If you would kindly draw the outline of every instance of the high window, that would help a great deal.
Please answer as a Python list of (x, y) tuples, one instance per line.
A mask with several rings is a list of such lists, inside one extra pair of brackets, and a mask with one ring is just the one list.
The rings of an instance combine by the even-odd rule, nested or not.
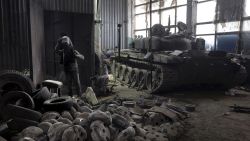
[[(152, 26), (155, 24), (159, 24), (159, 23), (166, 27), (168, 27), (169, 20), (170, 18), (170, 28), (171, 26), (170, 32), (174, 33), (178, 32), (176, 26), (177, 22), (180, 21), (186, 23), (186, 19), (187, 15), (186, 13), (187, 9), (187, 0), (152, 0), (152, 2), (150, 6), (150, 0), (135, 0), (135, 9), (134, 14), (135, 12), (134, 21), (134, 35), (139, 36), (147, 37), (149, 34), (150, 24)], [(151, 24), (150, 22), (150, 14), (151, 16)], [(151, 6), (151, 10), (150, 9)]]

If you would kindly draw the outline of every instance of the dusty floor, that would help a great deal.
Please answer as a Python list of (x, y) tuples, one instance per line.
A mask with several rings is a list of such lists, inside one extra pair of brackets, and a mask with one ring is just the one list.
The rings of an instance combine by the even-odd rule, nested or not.
[[(171, 101), (175, 102), (179, 105), (192, 104), (196, 104), (196, 111), (190, 114), (191, 116), (187, 121), (189, 125), (186, 133), (178, 141), (250, 141), (250, 114), (246, 114), (231, 112), (229, 106), (236, 104), (243, 106), (250, 106), (250, 93), (246, 93), (242, 95), (238, 95), (232, 96), (225, 95), (224, 91), (193, 91), (188, 90), (190, 91), (161, 94), (171, 99)], [(133, 89), (130, 89), (125, 86), (119, 86), (115, 88), (115, 90), (119, 96), (129, 98), (138, 98), (140, 95), (147, 96), (149, 95), (145, 92), (137, 91)], [(102, 99), (109, 99), (115, 95), (101, 98)]]

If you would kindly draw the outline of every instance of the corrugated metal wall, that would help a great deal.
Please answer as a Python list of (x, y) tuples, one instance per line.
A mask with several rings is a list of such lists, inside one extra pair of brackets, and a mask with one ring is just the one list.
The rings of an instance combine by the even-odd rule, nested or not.
[(121, 41), (121, 48), (127, 48), (127, 0), (100, 0), (100, 5), (101, 9), (100, 11), (102, 24), (101, 27), (101, 44), (102, 50), (108, 49), (112, 49), (116, 46), (118, 45), (118, 39), (117, 30), (117, 24), (122, 24), (122, 29), (121, 34), (122, 32)]
[(45, 51), (44, 28), (44, 13), (43, 9), (40, 4), (33, 0), (30, 0), (30, 30), (31, 38), (32, 56), (31, 54), (33, 69), (32, 67), (33, 75), (33, 82), (35, 85), (40, 83), (44, 80), (45, 76)]
[(25, 70), (26, 69), (30, 69), (30, 64), (29, 60), (30, 52), (30, 44), (29, 23), (29, 13), (28, 9), (29, 5), (29, 1), (25, 0), (0, 0), (0, 34), (0, 70), (5, 69), (15, 69), (21, 71)]
[(70, 12), (83, 13), (93, 13), (94, 11), (94, 1), (92, 0), (40, 0), (40, 1), (43, 6), (45, 10), (58, 11)]
[[(30, 1), (38, 3), (38, 5), (41, 5), (42, 10), (56, 11), (71, 12), (89, 14), (93, 14), (94, 10), (94, 0), (0, 0), (0, 70), (5, 69), (15, 69), (21, 71), (27, 69), (32, 71), (32, 67), (33, 68), (38, 66), (32, 66), (32, 61), (31, 57), (32, 51), (31, 46), (38, 47), (33, 45), (33, 39), (31, 42), (31, 30), (30, 21), (31, 23), (30, 14)], [(43, 23), (40, 24), (34, 26), (40, 26), (37, 28), (32, 28), (32, 32), (36, 33), (37, 32), (42, 32), (38, 29), (42, 29)], [(31, 16), (36, 18), (36, 15)], [(41, 53), (40, 51), (36, 53)], [(37, 38), (37, 36), (33, 38)], [(34, 49), (33, 52), (34, 55)]]

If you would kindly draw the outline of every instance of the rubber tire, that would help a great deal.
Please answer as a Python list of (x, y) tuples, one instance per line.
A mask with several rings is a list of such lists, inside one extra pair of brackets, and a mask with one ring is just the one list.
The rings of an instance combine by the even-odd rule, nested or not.
[(7, 140), (0, 136), (0, 141), (7, 141)]
[(11, 104), (8, 104), (3, 111), (2, 115), (5, 119), (18, 118), (26, 119), (39, 122), (42, 116), (43, 115), (39, 112), (29, 109), (19, 106)]
[(22, 101), (25, 105), (22, 105), (23, 107), (31, 109), (34, 109), (35, 105), (33, 100), (30, 95), (25, 92), (19, 91), (11, 91), (9, 92), (4, 94), (1, 99), (0, 102), (0, 109), (2, 109), (8, 104), (14, 104), (19, 100), (21, 99)]
[[(35, 87), (31, 79), (20, 72), (19, 72), (15, 70), (5, 70), (0, 72), (0, 94), (1, 92), (10, 91), (15, 91), (19, 90), (20, 91), (24, 91), (30, 94), (34, 91)], [(9, 84), (14, 84), (18, 87), (16, 89), (6, 90), (5, 91), (3, 90), (6, 85), (8, 85)]]
[(8, 122), (7, 124), (9, 128), (9, 129), (17, 131), (19, 131), (19, 132), (28, 127), (33, 126), (37, 126), (39, 123), (35, 121), (30, 120), (21, 118), (17, 118), (15, 117), (11, 120), (13, 121)]
[(32, 97), (35, 103), (35, 109), (41, 109), (43, 105), (44, 102), (52, 97), (52, 95), (49, 91), (47, 87), (44, 87), (40, 89), (33, 93), (34, 94), (36, 94)]
[(44, 105), (44, 109), (47, 111), (54, 111), (61, 112), (66, 110), (70, 110), (73, 105), (73, 101), (71, 97), (60, 97), (51, 99), (45, 101), (43, 105)]

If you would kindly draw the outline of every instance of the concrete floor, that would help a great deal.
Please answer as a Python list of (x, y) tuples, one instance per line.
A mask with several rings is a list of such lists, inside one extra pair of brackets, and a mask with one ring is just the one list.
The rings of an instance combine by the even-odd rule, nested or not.
[[(179, 92), (162, 94), (160, 95), (169, 98), (178, 105), (184, 106), (186, 104), (196, 104), (196, 111), (190, 114), (190, 118), (187, 121), (188, 125), (186, 133), (181, 137), (180, 137), (179, 141), (250, 141), (250, 114), (247, 114), (231, 112), (229, 106), (236, 104), (243, 106), (250, 106), (250, 93), (246, 93), (239, 95), (231, 96), (225, 95), (225, 91), (191, 91)], [(131, 89), (125, 86), (119, 86), (114, 89), (119, 96), (129, 98), (137, 98), (141, 95), (146, 96), (150, 95), (146, 93), (141, 91), (136, 91), (135, 89)], [(108, 99), (113, 97), (114, 95), (105, 97), (99, 99)]]

